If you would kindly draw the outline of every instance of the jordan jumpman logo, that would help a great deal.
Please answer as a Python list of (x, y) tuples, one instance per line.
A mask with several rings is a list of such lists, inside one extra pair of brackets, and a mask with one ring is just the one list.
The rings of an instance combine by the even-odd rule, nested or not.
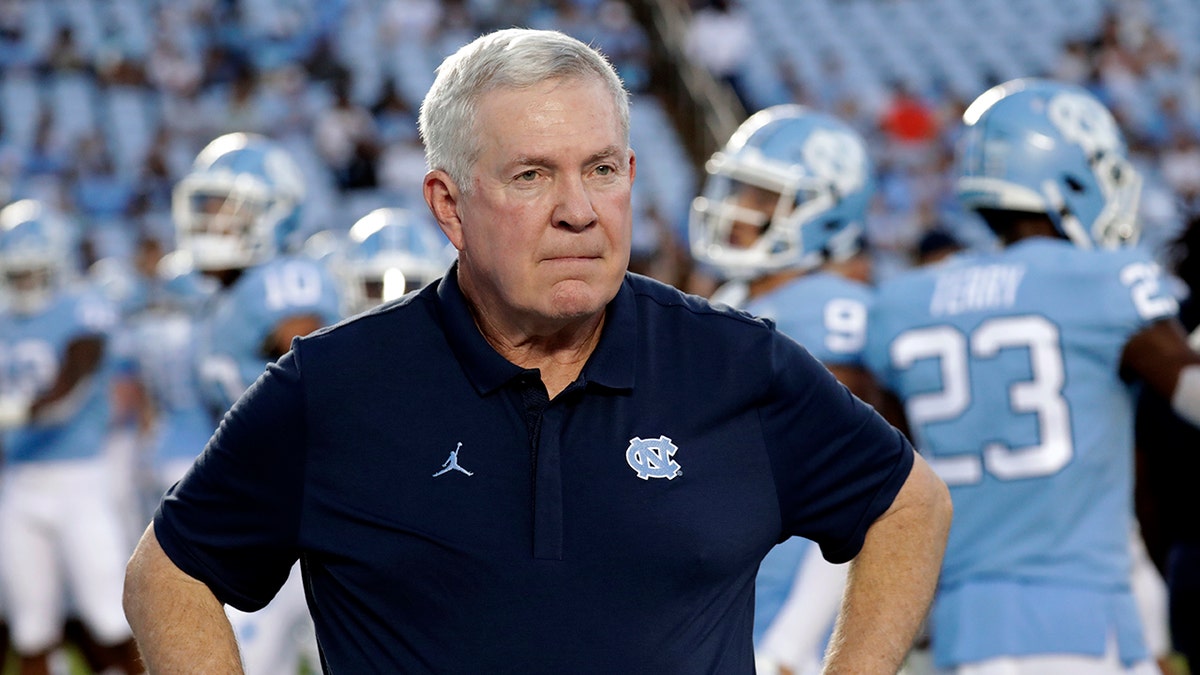
[(433, 478), (442, 475), (452, 470), (458, 471), (468, 476), (472, 476), (473, 472), (467, 470), (460, 466), (457, 459), (459, 450), (461, 449), (462, 443), (458, 442), (456, 449), (450, 453), (449, 457), (443, 464), (443, 468), (439, 471), (433, 474)]

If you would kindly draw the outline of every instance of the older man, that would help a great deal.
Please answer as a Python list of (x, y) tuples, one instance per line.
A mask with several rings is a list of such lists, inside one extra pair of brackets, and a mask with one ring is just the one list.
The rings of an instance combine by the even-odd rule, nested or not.
[(513, 29), (482, 36), (445, 61), (422, 107), (420, 122), (430, 168), (423, 185), (428, 206), (459, 254), (445, 278), (352, 320), (299, 340), (232, 409), (190, 474), (165, 498), (129, 567), (125, 607), (151, 670), (236, 671), (237, 649), (220, 610), (222, 602), (250, 610), (266, 603), (299, 557), (327, 672), (752, 672), (753, 581), (759, 562), (775, 542), (792, 535), (811, 537), (832, 560), (854, 559), (846, 606), (829, 667), (855, 673), (895, 672), (927, 608), (951, 519), (947, 491), (898, 432), (847, 391), (812, 357), (765, 322), (628, 273), (635, 155), (628, 145), (628, 94), (603, 56), (561, 33)]

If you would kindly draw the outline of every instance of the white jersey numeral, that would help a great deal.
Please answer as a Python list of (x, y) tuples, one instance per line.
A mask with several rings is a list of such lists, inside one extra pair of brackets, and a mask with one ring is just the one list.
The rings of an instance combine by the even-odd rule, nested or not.
[(831, 351), (839, 353), (860, 353), (865, 346), (868, 310), (864, 303), (855, 300), (843, 298), (831, 299), (825, 306), (823, 315), (826, 332), (825, 345)]
[(1171, 296), (1161, 294), (1160, 286), (1161, 270), (1156, 263), (1133, 263), (1123, 268), (1120, 273), (1120, 279), (1123, 284), (1130, 287), (1131, 296), (1139, 316), (1144, 319), (1151, 319), (1175, 313), (1178, 309), (1177, 301)]
[(303, 307), (315, 305), (320, 301), (322, 290), (322, 277), (315, 268), (309, 265), (293, 261), (267, 270), (264, 276), (266, 295), (265, 301), (268, 309), (275, 311), (291, 307)]
[(1003, 481), (1050, 475), (1060, 471), (1071, 459), (1074, 452), (1068, 401), (1062, 395), (1065, 379), (1058, 328), (1044, 316), (1026, 315), (985, 320), (968, 337), (952, 326), (943, 325), (905, 331), (891, 345), (891, 359), (896, 369), (905, 370), (924, 359), (938, 359), (942, 388), (911, 396), (905, 404), (908, 420), (921, 446), (920, 430), (929, 424), (958, 419), (971, 404), (970, 359), (991, 359), (1006, 349), (1023, 349), (1029, 353), (1032, 379), (1013, 382), (1008, 387), (1009, 408), (1013, 413), (1037, 415), (1040, 441), (1034, 446), (1013, 448), (997, 440), (978, 449), (979, 453), (929, 457), (930, 464), (948, 484), (969, 484), (981, 481), (984, 471)]
[(0, 384), (0, 393), (33, 397), (50, 387), (57, 376), (60, 366), (58, 357), (52, 345), (47, 341), (35, 339), (24, 339), (10, 345), (0, 345), (0, 375), (4, 376)]

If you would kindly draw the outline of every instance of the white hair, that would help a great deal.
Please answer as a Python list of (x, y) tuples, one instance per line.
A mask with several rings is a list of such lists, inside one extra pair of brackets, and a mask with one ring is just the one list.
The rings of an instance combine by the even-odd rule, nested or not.
[(418, 127), (425, 148), (427, 167), (432, 170), (444, 170), (464, 191), (469, 189), (468, 175), (479, 153), (475, 118), (480, 98), (487, 92), (497, 89), (518, 89), (561, 78), (578, 79), (596, 78), (608, 88), (620, 121), (624, 142), (629, 142), (629, 96), (614, 68), (604, 55), (576, 39), (557, 31), (514, 28), (496, 31), (479, 37), (445, 59), (437, 69), (437, 76), (420, 107)]

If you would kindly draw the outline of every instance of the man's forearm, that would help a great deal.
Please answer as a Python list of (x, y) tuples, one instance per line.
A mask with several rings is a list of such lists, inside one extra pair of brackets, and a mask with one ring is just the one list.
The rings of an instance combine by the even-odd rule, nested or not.
[(188, 576), (176, 567), (161, 549), (151, 526), (146, 531), (127, 567), (124, 595), (124, 606), (127, 619), (133, 631), (147, 672), (154, 674), (195, 673), (223, 673), (238, 674), (243, 673), (235, 637), (222, 605), (204, 584)]
[(825, 673), (893, 674), (898, 671), (928, 610), (937, 582), (951, 519), (949, 495), (944, 485), (918, 456), (913, 470), (892, 508), (871, 526), (860, 554), (851, 563), (843, 606), (826, 658)]

